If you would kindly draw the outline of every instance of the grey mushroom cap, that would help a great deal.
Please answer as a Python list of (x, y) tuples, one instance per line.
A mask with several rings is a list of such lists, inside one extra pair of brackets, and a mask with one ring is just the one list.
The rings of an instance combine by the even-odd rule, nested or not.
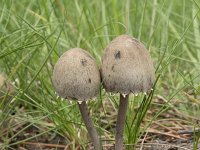
[(72, 100), (77, 100), (81, 101), (93, 98), (97, 96), (99, 92), (100, 86), (100, 76), (99, 69), (93, 57), (86, 51), (80, 48), (73, 48), (64, 53), (59, 59), (55, 65), (52, 78), (54, 87), (56, 91), (60, 97)]
[(103, 81), (103, 85), (106, 91), (115, 93), (128, 94), (132, 92), (133, 93), (146, 92), (151, 89), (155, 80), (155, 74), (152, 60), (148, 51), (143, 44), (136, 39), (130, 36), (126, 35), (120, 35), (112, 41), (111, 42), (105, 49), (102, 59), (101, 70), (101, 76)]

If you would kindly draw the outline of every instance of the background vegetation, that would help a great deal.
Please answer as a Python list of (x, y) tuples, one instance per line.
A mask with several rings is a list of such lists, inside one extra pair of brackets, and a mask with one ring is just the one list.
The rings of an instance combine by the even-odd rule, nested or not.
[[(196, 0), (164, 0), (160, 1), (156, 0), (126, 0), (122, 1), (108, 0), (95, 0), (91, 1), (87, 0), (80, 1), (76, 0), (72, 1), (68, 0), (38, 0), (30, 1), (22, 0), (18, 1), (10, 0), (1, 0), (0, 11), (0, 71), (6, 78), (6, 80), (14, 85), (14, 89), (9, 93), (7, 92), (8, 86), (1, 88), (0, 109), (0, 146), (3, 149), (13, 149), (24, 144), (29, 141), (41, 142), (41, 137), (47, 140), (42, 142), (52, 143), (51, 139), (59, 136), (60, 142), (57, 139), (57, 144), (70, 145), (72, 150), (78, 145), (87, 146), (89, 141), (87, 137), (87, 132), (84, 125), (81, 120), (77, 105), (73, 102), (62, 100), (55, 94), (51, 79), (53, 66), (61, 54), (67, 50), (74, 47), (80, 47), (90, 52), (95, 58), (100, 66), (101, 56), (104, 49), (109, 42), (118, 35), (123, 34), (128, 34), (137, 38), (145, 44), (153, 58), (157, 76), (160, 76), (156, 85), (153, 98), (144, 103), (144, 95), (135, 96), (131, 95), (127, 117), (125, 135), (125, 142), (130, 149), (133, 143), (142, 143), (145, 136), (149, 136), (152, 141), (158, 138), (155, 133), (164, 135), (176, 125), (178, 129), (173, 128), (172, 136), (176, 139), (183, 137), (174, 132), (180, 129), (189, 130), (199, 128), (200, 117), (200, 6), (200, 2)], [(102, 142), (104, 145), (113, 143), (115, 131), (115, 124), (118, 107), (118, 96), (109, 94), (101, 90), (99, 97), (94, 101), (88, 102), (93, 120), (101, 136)], [(194, 148), (198, 142), (198, 133), (194, 133)], [(148, 102), (152, 102), (150, 106)], [(143, 122), (142, 119), (145, 114)]]

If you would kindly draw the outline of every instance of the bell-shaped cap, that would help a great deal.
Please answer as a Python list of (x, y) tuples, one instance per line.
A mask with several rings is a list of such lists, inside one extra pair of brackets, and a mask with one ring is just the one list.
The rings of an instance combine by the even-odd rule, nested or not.
[(84, 50), (80, 48), (73, 48), (64, 53), (59, 59), (55, 65), (53, 73), (53, 84), (55, 88), (56, 91), (60, 97), (73, 100), (77, 100), (81, 101), (93, 98), (97, 96), (99, 92), (100, 86), (100, 76), (99, 69), (94, 59), (89, 53)]
[(136, 39), (127, 35), (120, 35), (112, 41), (111, 42), (105, 49), (102, 59), (101, 70), (101, 76), (103, 81), (103, 85), (106, 91), (111, 92), (117, 93), (118, 92), (122, 94), (129, 94), (130, 92), (134, 93), (145, 92), (152, 88), (155, 78), (155, 74), (152, 60), (148, 51), (143, 44)]

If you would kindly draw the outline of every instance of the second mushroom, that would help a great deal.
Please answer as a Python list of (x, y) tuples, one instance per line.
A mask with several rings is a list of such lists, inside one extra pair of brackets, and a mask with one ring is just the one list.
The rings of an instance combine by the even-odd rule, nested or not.
[(90, 137), (94, 146), (94, 150), (100, 150), (101, 148), (99, 137), (97, 132), (89, 115), (89, 111), (87, 106), (86, 104), (86, 100), (91, 99), (97, 96), (99, 92), (100, 86), (100, 75), (98, 66), (97, 66), (95, 61), (91, 55), (87, 52), (84, 50), (80, 48), (73, 48), (64, 53), (59, 59), (56, 64), (54, 68), (53, 75), (53, 83), (56, 91), (60, 97), (67, 99), (74, 100), (78, 101), (78, 105), (84, 122), (88, 131)]
[(155, 78), (153, 63), (149, 53), (143, 44), (136, 39), (130, 36), (126, 35), (120, 35), (111, 42), (105, 49), (102, 59), (101, 71), (101, 75), (103, 82), (104, 87), (107, 92), (120, 93), (120, 100), (116, 126), (115, 150), (123, 150), (123, 137), (124, 125), (126, 116), (126, 112), (128, 105), (128, 97), (130, 93), (146, 92), (152, 88)]

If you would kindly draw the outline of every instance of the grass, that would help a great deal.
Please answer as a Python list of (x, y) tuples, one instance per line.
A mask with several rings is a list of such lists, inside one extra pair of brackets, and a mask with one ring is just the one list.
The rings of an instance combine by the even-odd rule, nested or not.
[[(74, 1), (54, 0), (46, 1), (26, 1), (2, 0), (0, 8), (0, 71), (6, 75), (9, 81), (14, 83), (16, 93), (10, 93), (4, 92), (0, 102), (0, 125), (2, 129), (0, 132), (0, 142), (2, 149), (12, 149), (13, 145), (17, 145), (25, 141), (34, 140), (46, 133), (55, 133), (63, 136), (72, 147), (76, 147), (76, 144), (81, 144), (84, 148), (88, 144), (87, 131), (81, 119), (76, 102), (63, 101), (55, 94), (51, 79), (53, 66), (61, 54), (67, 50), (74, 47), (80, 47), (90, 52), (95, 58), (100, 66), (101, 56), (106, 45), (116, 36), (122, 34), (129, 34), (137, 38), (144, 43), (149, 50), (154, 61), (157, 76), (159, 76), (154, 92), (147, 97), (142, 94), (136, 97), (131, 96), (127, 116), (125, 135), (125, 144), (130, 145), (140, 142), (146, 132), (153, 124), (163, 118), (162, 114), (169, 110), (176, 109), (184, 116), (192, 116), (199, 119), (200, 113), (199, 101), (200, 97), (200, 49), (200, 3), (196, 0), (185, 0), (181, 1), (175, 0), (151, 1), (145, 0), (139, 1), (135, 0), (115, 1), (96, 0), (92, 1), (85, 0), (81, 1), (76, 0)], [(89, 105), (93, 120), (103, 141), (113, 142), (115, 131), (113, 126), (116, 116), (111, 114), (116, 114), (118, 109), (118, 101), (117, 96), (108, 94), (103, 89), (95, 101), (89, 101)], [(25, 130), (33, 125), (41, 131), (34, 136), (16, 141), (15, 138)], [(193, 128), (199, 128), (199, 124), (186, 119), (187, 125)], [(195, 133), (194, 148), (198, 146), (199, 133)], [(166, 101), (161, 105), (157, 102), (158, 96), (162, 96)], [(14, 132), (15, 126), (23, 126), (23, 128)], [(106, 119), (106, 123), (101, 121)], [(126, 148), (131, 149), (131, 145)]]

